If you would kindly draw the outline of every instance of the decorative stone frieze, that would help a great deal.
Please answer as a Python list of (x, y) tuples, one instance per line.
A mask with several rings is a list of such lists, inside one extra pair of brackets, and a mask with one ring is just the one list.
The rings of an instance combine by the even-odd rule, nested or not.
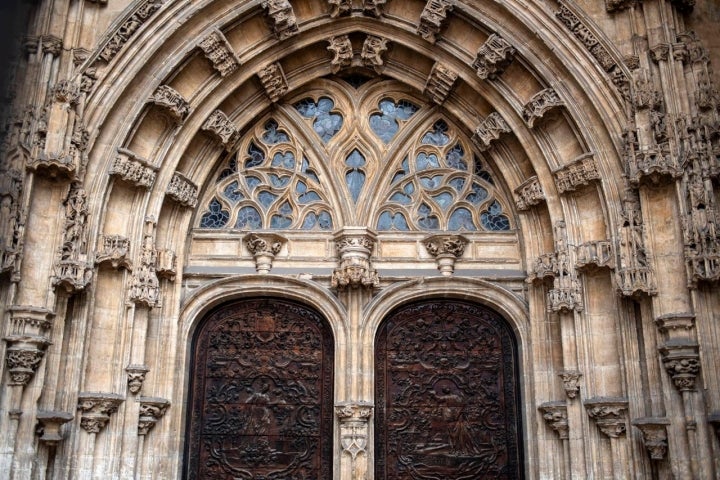
[(127, 19), (113, 33), (100, 51), (99, 57), (106, 62), (110, 62), (114, 57), (123, 47), (127, 42), (153, 14), (159, 10), (163, 4), (163, 0), (145, 0), (138, 5)]
[(263, 10), (265, 8), (268, 24), (278, 40), (282, 41), (297, 34), (299, 30), (297, 24), (296, 18), (291, 3), (287, 0), (265, 0), (262, 4)]
[(105, 427), (110, 419), (110, 416), (117, 411), (120, 405), (125, 399), (120, 395), (112, 393), (94, 392), (80, 392), (78, 396), (78, 409), (81, 413), (81, 421), (80, 425), (87, 433), (94, 434), (100, 433)]
[(385, 4), (386, 4), (387, 0), (363, 0), (363, 13), (366, 15), (378, 18), (382, 15), (382, 11)]
[(146, 229), (139, 261), (137, 266), (134, 270), (129, 291), (129, 300), (137, 304), (144, 305), (150, 308), (157, 307), (161, 305), (159, 280), (156, 272), (158, 252), (154, 245), (154, 223), (146, 220)]
[(569, 164), (559, 169), (554, 172), (555, 180), (559, 193), (573, 192), (584, 186), (588, 185), (592, 182), (600, 180), (600, 175), (598, 171), (594, 157), (592, 153), (588, 153), (580, 156)]
[(158, 277), (173, 281), (177, 275), (176, 254), (173, 250), (167, 249), (158, 249), (156, 273)]
[(335, 247), (339, 260), (339, 267), (334, 270), (331, 280), (331, 287), (340, 290), (348, 288), (371, 288), (379, 286), (379, 277), (370, 260), (371, 255), (374, 248), (377, 236), (375, 232), (365, 227), (347, 227), (335, 234)]
[(127, 376), (127, 381), (128, 389), (133, 395), (137, 394), (141, 391), (147, 372), (149, 372), (149, 368), (145, 365), (128, 365), (125, 369)]
[(87, 222), (88, 210), (85, 191), (79, 184), (75, 183), (71, 187), (64, 204), (65, 210), (65, 220), (63, 242), (58, 252), (59, 260), (55, 263), (52, 281), (53, 286), (63, 288), (69, 293), (75, 293), (83, 290), (91, 282), (93, 271), (93, 265), (88, 260), (86, 250)]
[(480, 123), (476, 128), (472, 140), (480, 151), (485, 151), (489, 149), (492, 143), (500, 138), (501, 134), (511, 132), (511, 129), (503, 117), (497, 112), (492, 112), (484, 119)]
[(105, 235), (101, 237), (100, 249), (96, 254), (95, 259), (97, 266), (109, 262), (114, 269), (124, 268), (130, 270), (132, 265), (129, 256), (130, 241), (127, 237), (120, 235)]
[(557, 93), (553, 88), (546, 88), (533, 96), (523, 108), (522, 114), (523, 118), (530, 128), (534, 128), (536, 122), (544, 117), (546, 113), (553, 109), (553, 108), (563, 106), (564, 104)]
[(453, 10), (454, 4), (454, 0), (428, 0), (421, 14), (417, 32), (426, 40), (434, 44), (439, 34), (446, 23), (448, 14)]
[(225, 77), (235, 71), (240, 66), (240, 62), (231, 46), (223, 34), (220, 30), (215, 30), (205, 37), (198, 43), (198, 47), (203, 51), (205, 56), (211, 63), (214, 69), (219, 73), (221, 77)]
[(654, 275), (645, 245), (645, 233), (639, 199), (635, 190), (627, 190), (621, 211), (621, 223), (618, 229), (618, 237), (616, 241), (616, 250), (618, 258), (616, 273), (617, 290), (624, 296), (632, 297), (641, 293), (654, 296), (657, 292)]
[(545, 201), (545, 195), (536, 175), (528, 179), (514, 190), (516, 207), (520, 211), (528, 211), (532, 206), (537, 205)]
[(695, 382), (700, 370), (699, 347), (693, 340), (677, 339), (672, 339), (659, 348), (663, 363), (666, 370), (672, 379), (675, 386), (680, 392), (687, 391), (695, 391)]
[(276, 234), (266, 233), (250, 233), (243, 238), (243, 242), (248, 250), (254, 257), (256, 264), (256, 271), (260, 274), (266, 274), (270, 272), (274, 258), (280, 251), (283, 245), (288, 242), (286, 238)]
[(64, 424), (74, 419), (74, 415), (72, 413), (56, 411), (47, 411), (41, 410), (37, 412), (36, 416), (39, 426), (36, 432), (40, 436), (39, 441), (49, 446), (54, 446), (64, 439), (60, 430)]
[(576, 269), (600, 268), (604, 267), (614, 269), (615, 267), (615, 257), (612, 246), (612, 242), (608, 240), (596, 240), (581, 244), (576, 247)]
[(444, 102), (452, 89), (457, 79), (458, 74), (444, 65), (436, 61), (427, 80), (424, 90), (424, 94), (430, 98), (434, 102), (440, 105)]
[(455, 262), (464, 254), (465, 248), (469, 242), (467, 238), (461, 235), (440, 234), (428, 237), (423, 240), (425, 247), (429, 254), (435, 257), (438, 269), (443, 276), (453, 276)]
[(626, 420), (628, 404), (627, 399), (618, 397), (598, 397), (582, 401), (585, 407), (589, 416), (593, 419), (602, 433), (611, 438), (617, 438), (626, 435)]
[(187, 117), (191, 111), (191, 108), (188, 102), (183, 98), (181, 94), (168, 85), (160, 85), (153, 94), (150, 100), (153, 104), (157, 105), (165, 109), (175, 121), (182, 123)]
[(652, 460), (662, 460), (666, 455), (668, 446), (667, 439), (667, 426), (671, 423), (667, 418), (653, 417), (644, 417), (633, 420), (631, 423), (641, 431), (643, 436), (643, 442)]
[(353, 55), (352, 45), (348, 35), (342, 35), (340, 36), (332, 37), (329, 41), (329, 45), (326, 49), (334, 55), (331, 61), (331, 68), (333, 73), (337, 73), (342, 69), (352, 65)]
[(361, 53), (361, 58), (362, 62), (365, 67), (373, 69), (377, 74), (381, 74), (384, 68), (384, 63), (383, 56), (388, 48), (388, 40), (385, 38), (373, 35), (368, 35), (364, 41)]
[(263, 68), (258, 71), (258, 76), (265, 90), (267, 95), (273, 103), (277, 102), (289, 90), (286, 78), (281, 65), (278, 61)]
[(340, 16), (344, 16), (349, 15), (352, 11), (352, 0), (327, 0), (330, 8), (330, 14), (331, 18), (336, 18)]
[(578, 371), (574, 370), (566, 370), (559, 373), (558, 375), (561, 379), (565, 391), (568, 398), (572, 399), (576, 398), (580, 390), (580, 378), (582, 377), (582, 373)]
[(166, 190), (166, 195), (168, 196), (181, 205), (189, 208), (193, 208), (197, 205), (198, 193), (199, 190), (197, 185), (196, 185), (181, 173), (176, 171), (174, 172), (170, 182)]
[(201, 128), (219, 141), (229, 152), (232, 148), (239, 138), (240, 134), (233, 122), (229, 120), (225, 113), (219, 110), (214, 110), (203, 124)]
[(119, 179), (132, 184), (140, 188), (148, 189), (152, 187), (156, 178), (157, 167), (150, 165), (148, 161), (140, 157), (130, 150), (123, 148), (118, 148), (118, 154), (115, 158), (108, 174)]
[(159, 420), (163, 417), (170, 405), (169, 400), (163, 398), (153, 397), (138, 397), (136, 401), (140, 403), (138, 425), (138, 435), (147, 435)]
[(20, 171), (12, 169), (0, 169), (0, 273), (10, 272), (12, 281), (19, 281), (19, 265), (23, 244), (23, 234), (25, 219), (24, 210), (22, 206), (22, 192), (24, 180), (23, 175)]
[(517, 50), (507, 41), (497, 34), (491, 34), (478, 51), (472, 67), (480, 78), (484, 80), (486, 79), (493, 80), (502, 74), (512, 61)]
[(561, 440), (569, 439), (569, 429), (567, 413), (567, 406), (565, 401), (553, 401), (544, 403), (538, 406), (538, 409), (542, 412), (543, 418), (550, 428), (556, 432)]

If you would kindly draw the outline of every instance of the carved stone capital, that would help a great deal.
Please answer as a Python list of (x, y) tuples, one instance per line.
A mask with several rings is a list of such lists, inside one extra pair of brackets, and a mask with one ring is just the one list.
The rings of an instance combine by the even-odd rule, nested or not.
[(96, 254), (95, 260), (98, 265), (105, 263), (109, 263), (115, 269), (124, 268), (130, 270), (132, 265), (129, 256), (130, 241), (127, 237), (120, 235), (105, 235), (101, 237), (101, 244), (100, 249)]
[(659, 43), (649, 48), (651, 59), (656, 63), (663, 61), (667, 61), (669, 56), (670, 44), (666, 43)]
[(128, 390), (133, 394), (138, 394), (142, 388), (146, 375), (149, 369), (146, 365), (129, 365), (124, 369), (127, 373), (127, 378)]
[(389, 41), (385, 38), (373, 35), (368, 35), (364, 41), (361, 53), (361, 59), (364, 66), (374, 70), (377, 74), (381, 74), (384, 68), (384, 63), (383, 56), (387, 50)]
[(331, 61), (331, 69), (333, 73), (337, 73), (342, 69), (352, 65), (353, 57), (353, 50), (351, 41), (348, 35), (333, 36), (329, 41), (329, 45), (326, 49), (334, 55)]
[(628, 403), (627, 399), (616, 397), (597, 397), (583, 401), (588, 414), (595, 422), (602, 433), (611, 438), (617, 438), (626, 434), (626, 419)]
[(476, 71), (477, 75), (482, 79), (488, 79), (493, 80), (503, 73), (503, 72), (512, 61), (517, 49), (499, 35), (494, 33), (490, 35), (478, 51), (472, 66)]
[(297, 25), (297, 21), (291, 3), (287, 0), (266, 0), (262, 2), (262, 6), (266, 13), (266, 17), (271, 29), (277, 38), (281, 41), (297, 34), (299, 30)]
[(373, 412), (373, 406), (365, 404), (347, 404), (334, 407), (338, 418), (340, 426), (340, 439), (343, 452), (351, 456), (354, 461), (358, 455), (365, 452), (368, 444), (369, 422)]
[(565, 370), (558, 374), (562, 381), (564, 389), (568, 398), (572, 399), (576, 398), (580, 390), (580, 378), (582, 377), (582, 373), (578, 371), (574, 370)]
[(543, 413), (543, 418), (550, 428), (552, 428), (558, 435), (561, 440), (569, 439), (569, 429), (567, 413), (567, 404), (563, 401), (553, 401), (544, 403), (538, 406), (538, 409)]
[(440, 234), (427, 237), (422, 241), (429, 254), (435, 257), (438, 269), (443, 276), (451, 276), (454, 271), (454, 263), (464, 254), (465, 248), (469, 242), (467, 238), (461, 235)]
[(150, 189), (155, 181), (157, 168), (151, 165), (147, 160), (140, 157), (130, 150), (123, 148), (118, 148), (118, 154), (115, 158), (109, 172), (110, 175), (141, 188)]
[(265, 274), (269, 273), (272, 267), (272, 263), (274, 258), (280, 251), (283, 245), (288, 242), (286, 238), (276, 234), (268, 233), (250, 233), (243, 237), (243, 242), (249, 251), (254, 257), (256, 264), (256, 271), (261, 274)]
[(278, 61), (263, 68), (258, 71), (258, 76), (268, 96), (273, 103), (277, 102), (289, 89), (286, 78), (281, 65)]
[(424, 94), (430, 98), (434, 102), (438, 104), (442, 104), (450, 93), (457, 79), (458, 75), (457, 73), (446, 66), (436, 61), (427, 80), (424, 90)]
[(532, 176), (514, 190), (515, 196), (516, 206), (519, 211), (527, 211), (533, 206), (541, 203), (545, 201), (545, 195), (539, 181), (537, 176)]
[(554, 89), (550, 88), (546, 88), (533, 96), (523, 108), (522, 114), (523, 118), (530, 128), (534, 128), (536, 122), (544, 117), (547, 112), (556, 107), (562, 106), (564, 104)]
[(643, 442), (652, 460), (661, 460), (666, 456), (668, 444), (667, 441), (667, 425), (671, 424), (667, 418), (651, 417), (646, 417), (633, 420), (631, 424), (635, 426), (643, 433)]
[(73, 413), (54, 411), (45, 411), (41, 410), (36, 413), (36, 418), (39, 424), (39, 432), (40, 436), (39, 441), (47, 445), (56, 445), (63, 439), (61, 431), (61, 427), (66, 423), (74, 419)]
[(81, 392), (78, 396), (78, 408), (81, 412), (81, 427), (87, 432), (93, 434), (99, 433), (103, 430), (110, 418), (110, 415), (116, 412), (125, 398), (120, 395), (112, 393), (94, 392)]
[(181, 94), (169, 86), (167, 85), (160, 85), (153, 94), (150, 100), (154, 104), (164, 108), (176, 121), (182, 123), (191, 112), (191, 108), (188, 102), (183, 98)]
[(6, 351), (6, 362), (10, 378), (9, 385), (16, 386), (24, 386), (28, 384), (36, 372), (44, 356), (47, 346), (52, 343), (44, 336), (26, 335), (11, 335), (4, 338), (8, 345)]
[(198, 187), (189, 179), (179, 172), (174, 172), (170, 182), (166, 190), (166, 194), (181, 205), (189, 208), (193, 208), (197, 205)]
[(231, 122), (225, 114), (219, 110), (214, 110), (203, 124), (201, 128), (202, 130), (206, 131), (219, 141), (229, 152), (232, 148), (239, 138), (240, 134), (233, 122)]
[(665, 369), (671, 377), (675, 386), (680, 392), (687, 391), (694, 391), (696, 378), (700, 370), (699, 347), (694, 341), (681, 339), (667, 341), (663, 346), (662, 345), (659, 349)]
[(448, 14), (453, 10), (454, 4), (454, 0), (428, 0), (420, 16), (420, 22), (418, 26), (417, 31), (423, 38), (431, 43), (435, 43), (438, 35), (446, 23)]
[(480, 123), (476, 128), (472, 140), (480, 151), (485, 151), (489, 149), (492, 143), (500, 138), (501, 134), (511, 132), (511, 129), (503, 117), (497, 112), (492, 112), (484, 119)]
[(377, 273), (371, 264), (370, 258), (377, 236), (375, 232), (365, 227), (348, 227), (336, 233), (335, 238), (335, 245), (339, 260), (339, 267), (333, 273), (331, 284), (333, 288), (342, 289), (348, 287), (355, 288), (359, 287), (372, 288), (380, 284)]
[(46, 54), (49, 54), (55, 57), (59, 56), (62, 50), (63, 44), (62, 39), (58, 37), (51, 35), (44, 35), (40, 37), (42, 52)]
[(169, 400), (163, 398), (153, 397), (138, 397), (136, 401), (140, 403), (139, 413), (138, 430), (138, 435), (146, 435), (164, 415), (170, 405)]
[(595, 160), (592, 153), (588, 153), (580, 156), (567, 165), (559, 169), (554, 172), (555, 180), (559, 193), (572, 192), (578, 190), (580, 187), (588, 185), (592, 182), (600, 180), (600, 175), (597, 169)]
[(202, 50), (205, 56), (211, 63), (214, 69), (219, 73), (221, 77), (225, 77), (235, 71), (240, 66), (240, 62), (237, 57), (233, 49), (225, 37), (220, 30), (215, 30), (205, 37), (198, 43), (198, 47)]

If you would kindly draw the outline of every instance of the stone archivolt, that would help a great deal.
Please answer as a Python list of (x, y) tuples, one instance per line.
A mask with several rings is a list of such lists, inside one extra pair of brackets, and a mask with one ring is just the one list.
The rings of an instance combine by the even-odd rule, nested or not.
[(127, 20), (125, 20), (117, 30), (112, 35), (108, 41), (100, 51), (99, 57), (106, 62), (110, 62), (130, 39), (151, 16), (160, 9), (163, 4), (163, 0), (143, 0), (134, 10)]

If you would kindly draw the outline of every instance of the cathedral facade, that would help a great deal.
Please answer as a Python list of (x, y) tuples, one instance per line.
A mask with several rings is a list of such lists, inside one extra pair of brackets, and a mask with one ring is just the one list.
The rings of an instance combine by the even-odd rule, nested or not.
[(12, 37), (0, 151), (0, 357), (0, 477), (14, 479), (202, 479), (285, 480), (720, 478), (720, 99), (712, 66), (720, 63), (720, 5), (709, 0), (38, 0), (17, 8), (23, 34)]

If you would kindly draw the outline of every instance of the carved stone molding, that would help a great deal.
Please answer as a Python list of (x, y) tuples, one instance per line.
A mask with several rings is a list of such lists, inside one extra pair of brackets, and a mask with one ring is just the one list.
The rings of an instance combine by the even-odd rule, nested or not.
[(527, 211), (533, 206), (541, 203), (545, 201), (545, 195), (536, 175), (528, 179), (513, 191), (516, 195), (515, 200), (516, 206), (519, 211)]
[(299, 30), (297, 24), (296, 18), (291, 3), (287, 0), (264, 0), (262, 6), (266, 12), (267, 20), (271, 29), (277, 38), (281, 41), (297, 34)]
[(232, 148), (239, 138), (240, 134), (233, 122), (229, 120), (225, 113), (219, 110), (214, 110), (203, 124), (201, 128), (209, 133), (221, 143), (229, 152)]
[(198, 186), (196, 185), (181, 173), (176, 171), (174, 172), (170, 182), (166, 190), (166, 194), (181, 205), (190, 208), (194, 208), (197, 204), (198, 190)]
[(130, 241), (127, 237), (120, 235), (102, 235), (100, 249), (96, 254), (95, 259), (97, 265), (109, 262), (114, 269), (124, 268), (130, 270), (132, 266), (129, 256)]
[(621, 217), (621, 223), (618, 229), (618, 237), (616, 241), (616, 250), (618, 257), (616, 275), (617, 288), (621, 295), (631, 297), (643, 293), (649, 295), (655, 295), (657, 291), (654, 274), (645, 245), (645, 230), (637, 192), (633, 190), (628, 190), (622, 202)]
[(128, 365), (125, 369), (127, 376), (127, 381), (128, 389), (133, 395), (137, 394), (141, 391), (147, 372), (149, 372), (149, 368), (145, 365)]
[(150, 308), (158, 307), (161, 305), (159, 280), (157, 276), (157, 262), (158, 252), (154, 244), (154, 223), (151, 221), (146, 221), (146, 232), (144, 235), (143, 243), (138, 264), (134, 270), (129, 291), (129, 297), (130, 301), (140, 305), (144, 305)]
[(46, 348), (52, 343), (45, 337), (37, 335), (10, 335), (3, 338), (8, 344), (6, 351), (6, 363), (9, 375), (9, 385), (14, 386), (24, 386), (28, 384), (36, 372), (44, 356)]
[(594, 157), (592, 153), (588, 153), (580, 156), (568, 165), (562, 167), (554, 172), (555, 180), (559, 193), (573, 192), (584, 186), (588, 185), (592, 182), (600, 180), (600, 175), (598, 171)]
[(273, 103), (277, 102), (289, 90), (286, 78), (281, 65), (278, 61), (263, 68), (258, 71), (258, 76), (268, 96)]
[(359, 454), (365, 453), (368, 444), (369, 422), (373, 412), (373, 406), (366, 404), (343, 404), (335, 407), (336, 415), (339, 421), (341, 446), (343, 453), (349, 454), (354, 462)]
[(522, 114), (523, 118), (530, 128), (534, 128), (536, 121), (543, 118), (547, 112), (556, 107), (565, 105), (553, 88), (546, 88), (533, 96), (523, 108)]
[(108, 423), (111, 415), (117, 411), (120, 405), (125, 399), (123, 396), (114, 393), (92, 392), (80, 392), (78, 396), (78, 408), (81, 412), (81, 421), (80, 425), (87, 433), (94, 434), (100, 433)]
[(331, 287), (340, 290), (347, 288), (372, 288), (379, 285), (379, 278), (377, 272), (372, 266), (370, 259), (377, 237), (376, 232), (364, 227), (347, 227), (335, 234), (335, 246), (339, 259), (339, 267), (334, 270), (331, 280)]
[(480, 123), (476, 128), (472, 140), (480, 151), (485, 151), (489, 149), (492, 143), (500, 138), (501, 134), (511, 132), (511, 129), (503, 117), (497, 112), (492, 112), (484, 119)]
[(87, 243), (87, 220), (88, 212), (86, 191), (78, 184), (73, 184), (64, 203), (65, 211), (65, 221), (63, 237), (63, 241), (58, 253), (59, 257), (54, 266), (54, 275), (52, 279), (53, 286), (63, 288), (69, 293), (75, 293), (84, 290), (91, 281), (93, 272), (93, 266), (88, 260), (86, 251)]
[(659, 348), (659, 349), (665, 369), (672, 379), (675, 386), (680, 392), (687, 391), (695, 391), (696, 387), (696, 378), (700, 371), (700, 360), (698, 352), (699, 348), (698, 344), (691, 340), (681, 339), (674, 339), (669, 341)]
[(454, 4), (454, 0), (428, 0), (420, 16), (420, 22), (418, 26), (417, 31), (423, 38), (431, 43), (435, 43), (437, 37), (447, 21), (448, 14), (453, 10)]
[(66, 423), (74, 419), (73, 413), (54, 411), (45, 411), (41, 410), (36, 413), (36, 418), (40, 427), (37, 432), (40, 436), (39, 440), (40, 442), (50, 446), (54, 446), (64, 439), (61, 432), (61, 427)]
[(438, 104), (442, 104), (450, 93), (457, 79), (458, 74), (444, 65), (436, 61), (427, 80), (424, 90), (424, 94), (430, 98), (434, 102)]
[(618, 397), (596, 397), (583, 402), (589, 416), (593, 419), (602, 433), (611, 438), (617, 438), (626, 435), (626, 420), (628, 404), (627, 399)]
[(235, 53), (232, 47), (220, 30), (215, 30), (198, 43), (198, 47), (202, 50), (205, 56), (211, 63), (214, 69), (219, 73), (221, 77), (225, 77), (235, 71), (240, 66), (240, 62)]
[(339, 35), (341, 36), (332, 37), (329, 41), (329, 45), (326, 49), (334, 55), (331, 61), (331, 69), (333, 73), (337, 73), (342, 69), (352, 65), (353, 55), (352, 43), (351, 42), (348, 35)]
[(384, 63), (383, 56), (388, 48), (388, 40), (385, 38), (373, 35), (368, 35), (364, 41), (361, 53), (361, 58), (362, 62), (365, 67), (373, 69), (377, 74), (381, 74), (384, 68)]
[(429, 254), (436, 258), (437, 267), (443, 276), (453, 276), (455, 261), (463, 256), (466, 247), (469, 242), (467, 238), (461, 235), (440, 234), (428, 237), (423, 240), (425, 247)]
[(515, 54), (516, 50), (510, 43), (497, 34), (491, 34), (478, 51), (475, 59), (471, 67), (476, 70), (478, 76), (483, 79), (493, 80), (503, 73), (512, 61)]
[(118, 148), (118, 154), (115, 158), (109, 172), (110, 175), (129, 183), (137, 187), (148, 189), (152, 187), (156, 178), (157, 167), (152, 166), (147, 160), (140, 157), (130, 150), (123, 148)]
[(580, 390), (580, 378), (582, 377), (582, 373), (578, 371), (574, 370), (565, 370), (558, 374), (562, 381), (564, 389), (568, 398), (572, 399), (576, 398)]
[(254, 257), (256, 264), (256, 271), (260, 274), (265, 274), (269, 273), (272, 267), (272, 263), (274, 258), (280, 251), (283, 245), (288, 242), (286, 238), (276, 234), (268, 233), (250, 233), (243, 237), (243, 242), (247, 248)]
[(150, 100), (154, 104), (164, 108), (173, 118), (177, 122), (182, 123), (187, 117), (191, 111), (191, 108), (188, 102), (183, 98), (181, 94), (168, 85), (160, 85), (153, 94)]
[(668, 444), (667, 441), (667, 426), (671, 423), (667, 418), (653, 417), (644, 417), (632, 420), (632, 425), (636, 426), (642, 433), (643, 437), (643, 442), (652, 460), (662, 460), (666, 456)]
[(565, 401), (553, 401), (544, 403), (538, 406), (538, 409), (543, 413), (543, 418), (550, 428), (556, 432), (561, 440), (569, 439), (569, 429), (567, 413), (567, 406)]
[(387, 0), (363, 0), (363, 14), (374, 17), (381, 17), (382, 13), (383, 6), (386, 4)]
[(612, 242), (608, 240), (596, 240), (581, 244), (576, 247), (576, 268), (579, 270), (587, 269), (592, 267), (597, 268), (607, 267), (605, 268), (615, 269), (615, 255), (612, 246)]
[(164, 415), (170, 405), (170, 401), (164, 398), (152, 397), (138, 397), (136, 401), (140, 403), (138, 425), (138, 435), (146, 435)]
[(160, 9), (163, 4), (163, 0), (145, 0), (138, 5), (127, 19), (113, 33), (101, 50), (99, 56), (103, 60), (109, 63), (125, 44), (156, 11)]
[(330, 8), (330, 14), (331, 18), (336, 18), (340, 16), (344, 16), (349, 15), (352, 11), (352, 0), (327, 0)]

